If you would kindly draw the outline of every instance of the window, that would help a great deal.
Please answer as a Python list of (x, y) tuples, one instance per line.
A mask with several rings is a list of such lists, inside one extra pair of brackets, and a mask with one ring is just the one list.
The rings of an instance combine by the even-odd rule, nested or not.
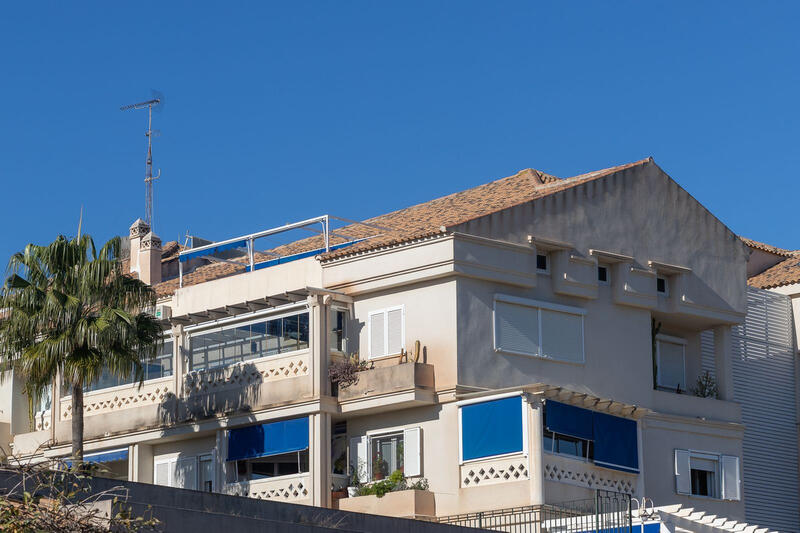
[(666, 390), (679, 392), (686, 391), (685, 372), (685, 341), (679, 338), (660, 335), (657, 338), (657, 386)]
[(357, 472), (360, 480), (364, 482), (381, 480), (399, 470), (407, 477), (413, 477), (422, 475), (421, 449), (421, 428), (415, 427), (371, 434), (364, 436), (351, 438), (350, 445), (350, 455), (351, 459), (350, 470), (351, 474)]
[(347, 475), (347, 423), (344, 421), (334, 424), (332, 435), (331, 450), (331, 457), (332, 473), (339, 475)]
[(309, 316), (307, 312), (269, 319), (263, 319), (253, 322), (195, 334), (190, 337), (190, 360), (191, 370), (200, 370), (216, 368), (247, 360), (305, 349), (309, 347)]
[(306, 449), (294, 452), (236, 461), (236, 464), (238, 481), (251, 481), (261, 479), (304, 473), (309, 471), (309, 452), (307, 448)]
[(527, 427), (523, 399), (520, 394), (492, 400), (465, 402), (459, 405), (460, 453), (461, 462), (503, 455), (519, 453), (527, 453)]
[[(143, 363), (144, 377), (144, 381), (171, 376), (173, 371), (173, 340), (171, 337), (164, 340), (158, 351), (156, 356), (153, 360)], [(136, 381), (134, 374), (121, 378), (104, 369), (98, 380), (90, 385), (84, 388), (85, 392), (99, 390), (133, 383)]]
[(675, 465), (676, 493), (718, 499), (735, 500), (740, 500), (740, 481), (739, 458), (715, 453), (675, 449)]
[(604, 285), (608, 285), (610, 281), (609, 270), (607, 266), (599, 265), (597, 270), (598, 276), (598, 282)]
[(522, 355), (536, 356), (560, 361), (580, 363), (584, 362), (583, 329), (583, 316), (584, 310), (580, 309), (506, 296), (497, 296), (494, 313), (495, 319), (494, 339), (496, 351)]
[(378, 436), (370, 438), (372, 465), (371, 471), (373, 480), (380, 480), (396, 471), (403, 472), (403, 432), (394, 434)]
[(548, 429), (545, 412), (543, 423), (543, 450), (552, 453), (571, 456), (587, 460), (593, 459), (592, 446), (592, 441), (585, 439), (553, 432)]
[(329, 346), (330, 350), (340, 352), (346, 352), (346, 325), (348, 313), (344, 310), (332, 308), (329, 313)]
[(543, 421), (543, 451), (575, 457), (585, 461), (592, 461), (595, 465), (630, 473), (638, 473), (638, 427), (635, 421), (550, 400), (546, 400)]
[[(197, 489), (198, 483), (198, 457), (194, 456), (177, 456), (166, 459), (154, 461), (154, 483), (158, 485), (195, 490)], [(213, 473), (213, 465), (211, 469)]]
[(374, 358), (399, 354), (404, 347), (405, 330), (404, 327), (404, 307), (400, 306), (372, 312), (369, 315), (369, 357)]
[(545, 254), (537, 254), (536, 259), (536, 265), (537, 271), (544, 272), (548, 272), (548, 256)]
[(656, 284), (657, 292), (666, 296), (668, 295), (668, 282), (666, 278), (662, 277), (656, 277)]
[(213, 456), (209, 454), (210, 455), (204, 455), (199, 457), (199, 489), (206, 492), (213, 492), (214, 486), (214, 469)]

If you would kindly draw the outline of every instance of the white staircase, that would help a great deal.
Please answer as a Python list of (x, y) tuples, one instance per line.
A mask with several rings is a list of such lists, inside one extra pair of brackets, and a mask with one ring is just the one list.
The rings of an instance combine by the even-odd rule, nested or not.
[(756, 525), (749, 524), (707, 513), (703, 511), (676, 504), (667, 506), (658, 507), (654, 508), (661, 520), (663, 533), (665, 525), (669, 532), (674, 533), (686, 532), (699, 533), (780, 533), (780, 532)]

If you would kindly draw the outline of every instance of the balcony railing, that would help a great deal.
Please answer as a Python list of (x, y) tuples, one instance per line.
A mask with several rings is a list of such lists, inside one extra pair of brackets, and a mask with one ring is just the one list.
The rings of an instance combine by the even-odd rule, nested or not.
[(436, 520), (441, 523), (509, 533), (546, 533), (556, 531), (560, 533), (630, 533), (632, 525), (631, 500), (629, 495), (619, 493), (597, 490), (593, 499), (578, 500), (552, 505), (543, 505), (520, 507), (440, 517)]

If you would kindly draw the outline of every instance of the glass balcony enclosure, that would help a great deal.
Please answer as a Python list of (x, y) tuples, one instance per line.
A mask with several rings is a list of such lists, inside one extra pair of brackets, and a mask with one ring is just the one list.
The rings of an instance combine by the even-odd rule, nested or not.
[(242, 324), (220, 328), (209, 331), (192, 334), (190, 338), (189, 358), (190, 370), (203, 370), (227, 366), (231, 364), (257, 358), (281, 354), (309, 348), (309, 315), (306, 310), (289, 315), (273, 318), (265, 318)]
[[(144, 381), (171, 376), (173, 373), (173, 339), (169, 338), (164, 340), (163, 344), (160, 348), (156, 358), (143, 364), (144, 368)], [(134, 375), (132, 374), (123, 378), (113, 375), (106, 370), (101, 375), (97, 381), (85, 387), (84, 392), (90, 392), (133, 383), (135, 382)], [(64, 394), (70, 394), (69, 390), (65, 390)]]

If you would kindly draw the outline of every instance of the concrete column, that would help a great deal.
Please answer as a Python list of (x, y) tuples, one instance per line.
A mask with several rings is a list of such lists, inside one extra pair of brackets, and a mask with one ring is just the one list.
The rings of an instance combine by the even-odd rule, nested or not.
[(151, 445), (137, 443), (129, 446), (128, 465), (128, 480), (131, 481), (154, 484), (153, 469), (153, 451)]
[(226, 460), (228, 451), (228, 434), (227, 430), (220, 429), (216, 431), (215, 466), (214, 491), (224, 493), (228, 477), (227, 467), (235, 468), (235, 464), (229, 465)]
[(183, 398), (183, 387), (184, 377), (187, 371), (187, 362), (183, 356), (184, 351), (183, 346), (184, 338), (182, 325), (178, 324), (172, 327), (173, 339), (173, 386), (176, 397)]
[(331, 508), (331, 466), (330, 462), (331, 452), (331, 415), (323, 412), (309, 415), (310, 470), (312, 505), (327, 508)]
[(329, 296), (312, 295), (308, 297), (310, 320), (309, 330), (311, 357), (311, 371), (313, 382), (313, 395), (316, 399), (322, 396), (330, 396), (330, 381), (328, 375), (328, 363), (329, 355), (327, 333), (328, 311), (330, 300)]
[(714, 328), (715, 372), (719, 395), (719, 399), (732, 401), (734, 398), (732, 368), (732, 337), (731, 326), (719, 326)]
[(528, 449), (528, 461), (529, 465), (528, 470), (530, 482), (530, 505), (540, 505), (545, 504), (543, 451), (542, 447), (543, 443), (543, 412), (544, 406), (540, 397), (531, 395), (528, 395), (528, 441), (527, 445)]

